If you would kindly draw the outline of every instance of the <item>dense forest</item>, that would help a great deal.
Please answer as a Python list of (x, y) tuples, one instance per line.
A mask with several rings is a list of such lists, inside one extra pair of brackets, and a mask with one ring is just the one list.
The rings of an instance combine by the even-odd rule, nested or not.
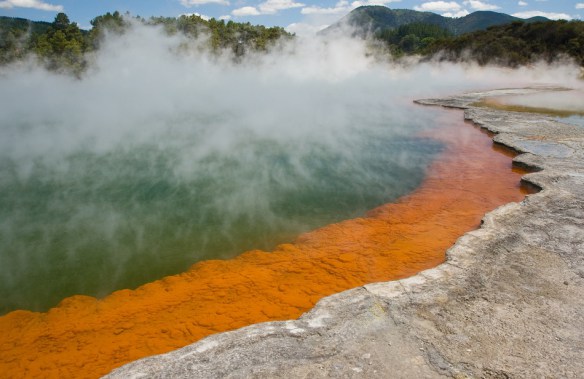
[(441, 60), (458, 62), (465, 61), (477, 61), (480, 65), (493, 64), (514, 67), (530, 64), (540, 60), (550, 62), (563, 58), (571, 58), (578, 64), (584, 67), (584, 21), (561, 21), (534, 22), (530, 23), (515, 21), (509, 24), (488, 27), (487, 29), (455, 36), (446, 29), (430, 24), (417, 23), (401, 26), (395, 29), (388, 29), (375, 34), (375, 38), (384, 42), (395, 57), (414, 54), (422, 56), (427, 60), (434, 58)]
[(38, 58), (48, 69), (65, 71), (80, 75), (88, 64), (86, 53), (98, 50), (106, 34), (123, 34), (133, 22), (148, 25), (160, 25), (170, 35), (181, 33), (188, 37), (202, 37), (208, 49), (216, 53), (228, 50), (236, 56), (241, 55), (246, 51), (265, 51), (280, 38), (290, 38), (294, 36), (280, 27), (269, 27), (212, 19), (206, 20), (196, 15), (184, 15), (177, 18), (154, 17), (147, 20), (129, 15), (121, 15), (118, 11), (95, 17), (91, 22), (92, 28), (88, 31), (80, 29), (76, 23), (70, 21), (66, 14), (59, 12), (52, 23), (36, 22), (18, 18), (0, 17), (0, 65), (5, 64), (31, 56)]
[(584, 21), (553, 21), (532, 23), (514, 22), (510, 24), (490, 27), (486, 30), (470, 33), (453, 38), (439, 38), (427, 47), (422, 47), (422, 53), (427, 56), (437, 56), (442, 60), (454, 61), (475, 60), (481, 65), (495, 64), (513, 67), (530, 64), (542, 59), (549, 63), (564, 57), (570, 58), (584, 68)]
[(387, 44), (393, 56), (398, 57), (405, 55), (416, 54), (421, 54), (431, 46), (435, 45), (437, 41), (441, 41), (450, 39), (454, 35), (446, 29), (436, 25), (424, 23), (412, 23), (393, 29), (387, 29), (380, 31), (375, 34), (375, 38), (382, 41)]

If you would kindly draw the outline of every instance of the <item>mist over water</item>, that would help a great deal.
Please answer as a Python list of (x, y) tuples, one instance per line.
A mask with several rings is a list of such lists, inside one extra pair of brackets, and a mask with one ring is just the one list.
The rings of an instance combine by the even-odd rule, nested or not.
[(581, 90), (560, 91), (532, 94), (520, 96), (512, 96), (502, 97), (501, 100), (505, 105), (516, 105), (539, 109), (560, 111), (566, 114), (557, 118), (558, 121), (580, 126), (584, 126), (584, 90), (580, 89)]
[(536, 82), (570, 83), (578, 70), (572, 67), (541, 67), (519, 72), (430, 64), (407, 67), (376, 61), (361, 42), (353, 40), (301, 40), (282, 46), (269, 55), (249, 55), (236, 65), (229, 56), (211, 57), (180, 37), (166, 37), (156, 28), (135, 26), (128, 34), (106, 41), (89, 72), (80, 80), (47, 72), (31, 64), (11, 67), (0, 73), (0, 314), (15, 309), (45, 310), (74, 293), (101, 297), (117, 289), (130, 288), (178, 272), (203, 259), (230, 258), (248, 249), (270, 249), (279, 243), (292, 241), (299, 233), (355, 216), (413, 190), (423, 180), (425, 169), (442, 147), (437, 141), (419, 137), (420, 132), (433, 126), (437, 110), (410, 105), (412, 99), (486, 88), (530, 84)]

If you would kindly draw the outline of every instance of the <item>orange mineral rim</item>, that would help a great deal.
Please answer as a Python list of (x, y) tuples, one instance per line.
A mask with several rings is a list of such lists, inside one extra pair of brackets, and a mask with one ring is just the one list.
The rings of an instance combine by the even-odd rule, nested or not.
[(133, 360), (183, 347), (209, 335), (264, 321), (298, 318), (322, 297), (368, 283), (405, 278), (445, 261), (445, 252), (462, 234), (478, 227), (484, 214), (505, 203), (522, 200), (526, 192), (519, 187), (522, 171), (512, 168), (510, 156), (494, 150), (490, 136), (463, 122), (459, 111), (444, 110), (439, 121), (442, 126), (425, 133), (424, 137), (434, 138), (445, 143), (445, 149), (431, 165), (421, 186), (411, 194), (370, 211), (366, 216), (333, 224), (299, 236), (294, 243), (281, 245), (271, 252), (250, 251), (230, 260), (214, 260), (197, 263), (186, 272), (149, 283), (134, 290), (117, 291), (101, 300), (85, 296), (71, 296), (46, 313), (15, 311), (0, 318), (0, 371), (2, 377), (95, 378)]

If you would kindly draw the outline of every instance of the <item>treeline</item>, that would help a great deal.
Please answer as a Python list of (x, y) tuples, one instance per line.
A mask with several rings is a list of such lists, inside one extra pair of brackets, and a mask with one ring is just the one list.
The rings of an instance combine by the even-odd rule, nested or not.
[(412, 23), (400, 26), (394, 29), (388, 29), (380, 31), (375, 34), (375, 38), (381, 40), (387, 44), (393, 56), (399, 57), (405, 54), (409, 55), (414, 54), (422, 54), (426, 49), (440, 41), (452, 38), (453, 34), (446, 29), (436, 25), (424, 23)]
[(181, 33), (187, 36), (195, 38), (203, 37), (208, 39), (208, 45), (214, 51), (219, 51), (225, 49), (232, 49), (238, 55), (242, 54), (245, 50), (257, 51), (265, 51), (277, 41), (281, 38), (289, 39), (294, 36), (287, 32), (281, 27), (266, 27), (262, 25), (253, 25), (249, 23), (239, 23), (231, 21), (226, 22), (222, 20), (217, 20), (213, 18), (205, 20), (200, 17), (196, 16), (181, 16), (177, 18), (165, 17), (159, 17), (151, 18), (147, 23), (153, 25), (162, 25), (168, 34), (172, 35), (177, 33)]
[(154, 17), (147, 20), (142, 18), (122, 15), (118, 11), (95, 17), (91, 22), (92, 28), (88, 31), (80, 29), (76, 23), (70, 21), (66, 14), (59, 12), (52, 23), (34, 22), (23, 19), (0, 17), (0, 65), (6, 64), (31, 56), (37, 57), (48, 69), (68, 71), (80, 76), (88, 64), (87, 53), (98, 50), (106, 34), (124, 34), (133, 23), (141, 23), (145, 25), (161, 25), (170, 36), (180, 32), (188, 37), (201, 39), (209, 50), (216, 53), (229, 50), (239, 57), (247, 51), (266, 51), (281, 38), (289, 39), (294, 36), (280, 27), (269, 27), (212, 19), (206, 20), (196, 15), (184, 15), (177, 18)]
[(584, 21), (553, 21), (528, 23), (516, 21), (509, 24), (489, 27), (485, 30), (454, 36), (445, 29), (434, 25), (416, 23), (402, 26), (395, 29), (378, 32), (375, 37), (385, 43), (395, 57), (414, 54), (422, 56), (426, 59), (436, 59), (456, 62), (475, 61), (482, 65), (493, 64), (512, 67), (516, 67), (533, 63), (540, 60), (549, 62), (568, 57), (584, 68)]
[(4, 64), (25, 57), (32, 49), (32, 41), (36, 39), (40, 35), (46, 32), (51, 27), (51, 23), (43, 22), (31, 22), (30, 20), (19, 18), (13, 18), (0, 16), (0, 64)]
[[(61, 70), (80, 75), (88, 65), (88, 53), (98, 50), (106, 35), (124, 34), (135, 23), (161, 27), (170, 35), (180, 34), (203, 43), (205, 48), (216, 53), (228, 51), (236, 58), (248, 51), (266, 51), (280, 39), (290, 39), (294, 36), (280, 27), (269, 27), (212, 19), (207, 20), (195, 15), (175, 17), (154, 17), (147, 20), (114, 12), (93, 18), (91, 31), (82, 30), (63, 13), (57, 14), (53, 23), (37, 22), (16, 18), (0, 17), (0, 65), (33, 56), (51, 70)], [(542, 60), (549, 62), (565, 57), (571, 58), (578, 64), (584, 67), (584, 21), (566, 21), (526, 22), (516, 21), (509, 24), (489, 27), (483, 30), (456, 36), (439, 25), (416, 22), (377, 32), (374, 37), (388, 48), (394, 58), (417, 54), (427, 60), (434, 59), (457, 62), (475, 61), (482, 65), (493, 64), (516, 67)]]
[(437, 55), (440, 59), (449, 61), (476, 60), (480, 65), (495, 64), (513, 67), (530, 64), (540, 60), (551, 62), (566, 57), (573, 59), (580, 66), (584, 67), (584, 21), (554, 21), (530, 23), (516, 22), (506, 25), (490, 27), (486, 30), (474, 32), (453, 38), (438, 40), (425, 51), (425, 55)]

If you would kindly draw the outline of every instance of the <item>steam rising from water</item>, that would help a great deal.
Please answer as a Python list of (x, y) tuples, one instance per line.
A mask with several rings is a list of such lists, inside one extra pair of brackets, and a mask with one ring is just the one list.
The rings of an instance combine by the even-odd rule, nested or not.
[(511, 105), (516, 105), (534, 109), (545, 110), (559, 111), (563, 113), (557, 120), (566, 123), (584, 127), (584, 90), (573, 90), (571, 91), (559, 91), (539, 93), (521, 96), (510, 96), (502, 97), (501, 100), (504, 104)]
[(509, 96), (504, 98), (503, 101), (507, 104), (519, 105), (531, 107), (554, 109), (563, 111), (584, 112), (584, 92), (580, 91), (562, 91), (560, 92), (548, 92), (532, 94), (520, 96)]
[(422, 180), (425, 167), (441, 148), (437, 142), (416, 137), (417, 132), (431, 126), (435, 111), (411, 106), (411, 99), (481, 88), (531, 84), (536, 81), (572, 84), (577, 70), (572, 67), (545, 67), (517, 72), (445, 65), (390, 66), (367, 55), (366, 47), (356, 40), (305, 40), (289, 43), (270, 55), (248, 56), (240, 64), (233, 64), (229, 56), (214, 58), (196, 49), (184, 49), (186, 42), (179, 37), (166, 37), (156, 28), (135, 26), (127, 35), (109, 40), (95, 58), (95, 65), (82, 80), (52, 74), (31, 65), (8, 68), (0, 74), (0, 222), (0, 313), (17, 308), (44, 310), (66, 296), (79, 293), (101, 296), (120, 288), (133, 287), (168, 274), (179, 272), (200, 259), (231, 257), (249, 248), (270, 249), (274, 244), (292, 240), (299, 232), (351, 217), (413, 190)]

